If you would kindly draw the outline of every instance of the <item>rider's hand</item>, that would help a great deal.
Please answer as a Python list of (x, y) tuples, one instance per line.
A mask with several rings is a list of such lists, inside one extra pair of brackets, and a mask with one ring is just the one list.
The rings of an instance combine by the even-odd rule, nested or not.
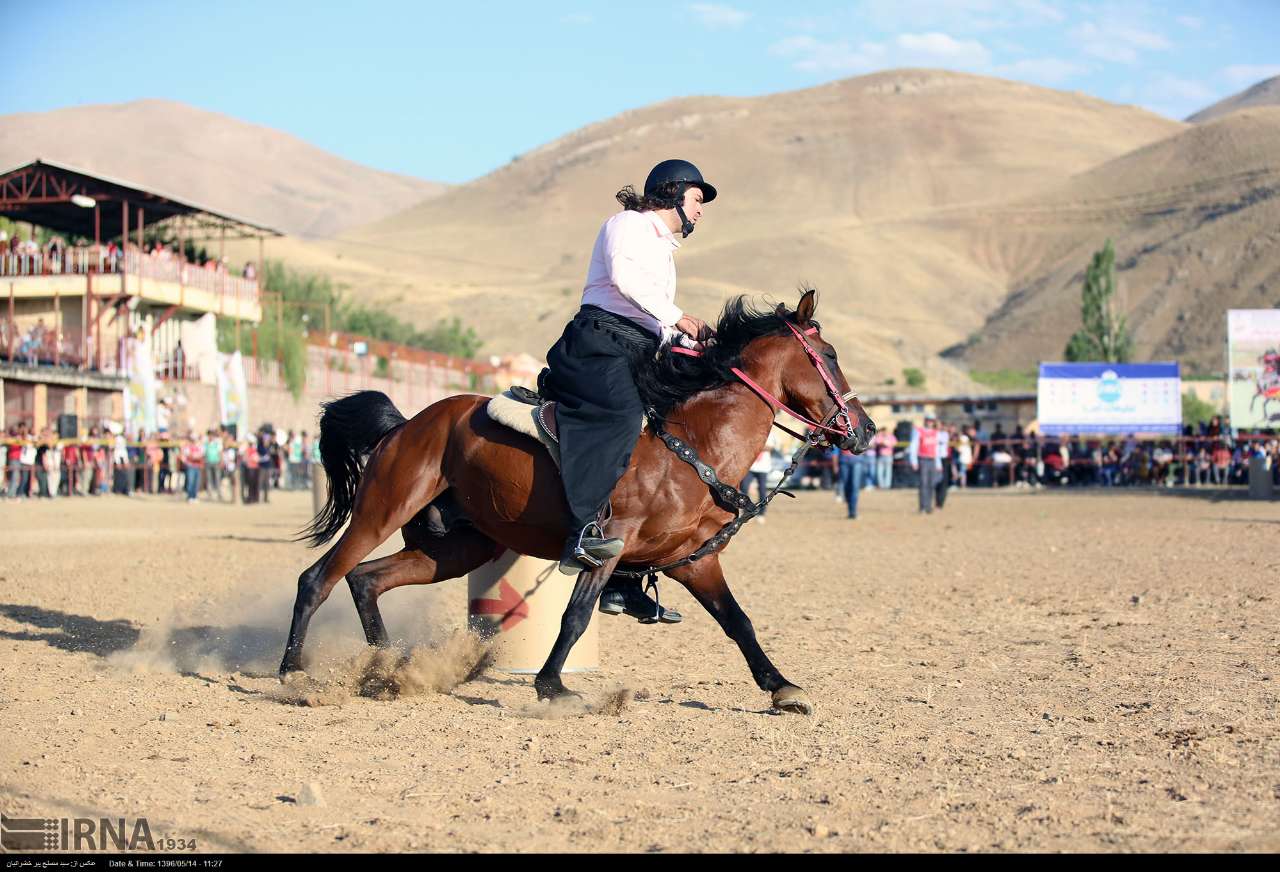
[(675, 325), (680, 331), (699, 341), (705, 341), (715, 335), (714, 331), (703, 321), (695, 316), (686, 314)]

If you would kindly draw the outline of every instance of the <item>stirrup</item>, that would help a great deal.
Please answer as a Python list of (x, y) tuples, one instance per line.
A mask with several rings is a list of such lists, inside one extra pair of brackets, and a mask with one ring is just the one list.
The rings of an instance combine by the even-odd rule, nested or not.
[(603, 566), (604, 562), (587, 551), (584, 546), (584, 541), (587, 537), (588, 532), (594, 530), (596, 534), (595, 538), (604, 539), (603, 531), (598, 524), (591, 523), (584, 526), (579, 534), (577, 543), (573, 551), (574, 558), (584, 563), (590, 568), (597, 569)]

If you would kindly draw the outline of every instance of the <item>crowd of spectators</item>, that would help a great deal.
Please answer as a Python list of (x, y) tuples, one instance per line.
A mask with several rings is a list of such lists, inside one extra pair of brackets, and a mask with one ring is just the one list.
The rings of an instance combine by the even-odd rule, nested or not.
[(84, 439), (58, 439), (50, 428), (37, 432), (24, 423), (10, 427), (4, 440), (5, 478), (0, 497), (11, 500), (102, 495), (166, 494), (185, 499), (188, 504), (205, 500), (249, 503), (268, 502), (272, 489), (310, 489), (313, 467), (319, 463), (319, 442), (304, 431), (277, 431), (268, 424), (246, 437), (237, 439), (226, 429), (187, 434), (185, 438), (174, 438), (167, 434), (140, 434), (136, 440), (94, 426)]
[[(942, 425), (947, 434), (944, 460), (947, 486), (1037, 488), (1048, 486), (1095, 487), (1192, 487), (1246, 485), (1250, 458), (1263, 455), (1275, 482), (1280, 487), (1280, 436), (1273, 432), (1232, 433), (1218, 416), (1197, 426), (1187, 426), (1179, 438), (1138, 438), (1134, 433), (1117, 437), (1047, 436), (1017, 427), (1007, 434), (998, 423), (990, 431), (977, 422), (964, 426)], [(856, 478), (859, 490), (870, 485), (883, 490), (894, 486), (915, 487), (915, 478), (907, 454), (910, 430), (908, 425), (894, 430), (883, 428), (857, 464), (835, 448), (811, 447), (790, 483), (801, 488), (847, 491), (851, 479)], [(782, 452), (773, 450), (771, 465), (759, 457), (753, 469), (783, 468), (787, 462)]]
[[(88, 271), (114, 273), (121, 271), (126, 254), (132, 257), (141, 251), (146, 261), (155, 264), (187, 265), (209, 271), (230, 274), (232, 270), (226, 257), (213, 257), (206, 250), (189, 248), (181, 254), (176, 244), (150, 240), (141, 249), (133, 242), (127, 242), (123, 247), (115, 240), (98, 245), (80, 240), (72, 247), (63, 236), (52, 234), (41, 245), (33, 238), (22, 239), (17, 233), (10, 237), (6, 231), (0, 230), (0, 274), (57, 274)], [(249, 261), (240, 272), (241, 278), (256, 279), (256, 266)]]

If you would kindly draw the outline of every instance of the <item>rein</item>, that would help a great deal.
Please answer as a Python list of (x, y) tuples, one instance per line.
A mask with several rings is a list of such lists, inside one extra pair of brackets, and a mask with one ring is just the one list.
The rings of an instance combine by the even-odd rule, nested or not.
[[(787, 325), (804, 347), (808, 356), (819, 373), (836, 405), (831, 414), (820, 423), (792, 410), (735, 366), (731, 371), (766, 402), (776, 412), (781, 410), (814, 429), (808, 435), (803, 436), (774, 421), (772, 425), (801, 440), (788, 466), (775, 486), (757, 502), (753, 502), (747, 493), (720, 481), (713, 468), (701, 460), (693, 448), (655, 423), (651, 423), (653, 431), (679, 459), (691, 465), (726, 509), (734, 512), (734, 517), (692, 554), (675, 562), (638, 569), (615, 569), (613, 575), (634, 578), (648, 577), (648, 586), (656, 592), (658, 574), (690, 564), (724, 547), (746, 522), (760, 514), (779, 493), (794, 498), (794, 494), (782, 489), (782, 485), (793, 475), (805, 454), (823, 441), (824, 437), (819, 431), (847, 436), (853, 436), (852, 416), (846, 401), (856, 395), (853, 391), (841, 394), (818, 354), (803, 336), (817, 333), (817, 327), (811, 327), (803, 333), (788, 321)], [(700, 351), (672, 345), (670, 352), (700, 358)], [(825, 423), (837, 423), (843, 416), (846, 429), (838, 431)], [(659, 419), (651, 410), (650, 421), (655, 422)]]

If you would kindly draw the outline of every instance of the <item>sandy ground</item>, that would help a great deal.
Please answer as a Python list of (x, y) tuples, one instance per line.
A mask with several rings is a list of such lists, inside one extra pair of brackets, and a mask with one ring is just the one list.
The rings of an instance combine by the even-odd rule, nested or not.
[[(275, 677), (297, 576), (311, 554), (287, 539), (309, 515), (309, 495), (282, 495), (268, 507), (192, 506), (155, 496), (0, 506), (0, 806), (11, 817), (146, 816), (156, 836), (195, 838), (201, 851), (773, 851), (1280, 850), (1280, 731), (1276, 721), (1280, 506), (1201, 494), (958, 493), (940, 515), (916, 516), (911, 493), (866, 493), (860, 520), (850, 523), (828, 493), (777, 502), (764, 525), (750, 524), (724, 556), (731, 582), (772, 658), (818, 705), (813, 717), (772, 714), (735, 648), (683, 590), (667, 582), (662, 594), (687, 616), (677, 627), (599, 616), (602, 670), (566, 678), (591, 706), (557, 712), (535, 702), (529, 678), (491, 671), (446, 693), (426, 691), (385, 700), (353, 695), (338, 683), (363, 652), (355, 610), (344, 586), (321, 609), (308, 640), (314, 675), (331, 690), (317, 707), (291, 704)], [(465, 583), (392, 591), (382, 602), (392, 634), (419, 647), (418, 663), (453, 658), (452, 632), (465, 625)], [(620, 709), (607, 703), (619, 688), (635, 693)]]

